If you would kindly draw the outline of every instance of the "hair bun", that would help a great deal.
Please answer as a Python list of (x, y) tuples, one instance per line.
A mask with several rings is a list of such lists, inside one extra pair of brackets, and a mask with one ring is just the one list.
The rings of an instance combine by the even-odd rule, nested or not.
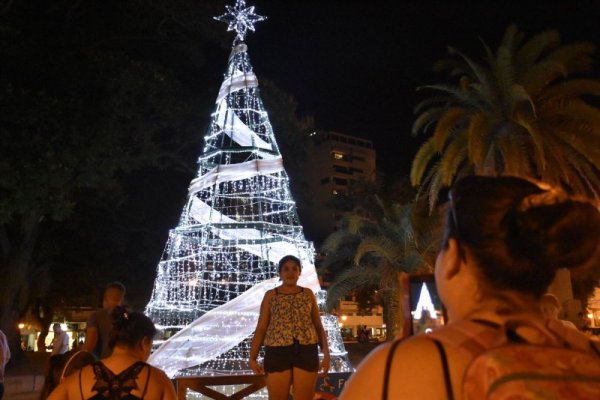
[(553, 269), (562, 268), (572, 268), (582, 265), (593, 256), (600, 242), (600, 213), (592, 204), (583, 201), (571, 200), (563, 194), (551, 191), (541, 193), (528, 196), (516, 207), (514, 228), (509, 231), (511, 247), (518, 255), (531, 259), (538, 265), (544, 265)]
[(121, 330), (126, 330), (128, 326), (129, 326), (131, 322), (130, 317), (130, 313), (124, 306), (118, 306), (113, 309), (112, 315), (112, 319), (113, 325), (116, 329)]

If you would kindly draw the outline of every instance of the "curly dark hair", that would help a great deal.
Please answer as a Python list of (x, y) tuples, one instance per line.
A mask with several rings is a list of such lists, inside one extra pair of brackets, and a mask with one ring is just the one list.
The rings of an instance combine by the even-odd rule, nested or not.
[(575, 268), (591, 260), (600, 245), (600, 212), (590, 202), (575, 199), (546, 190), (529, 181), (514, 177), (493, 177), (469, 176), (458, 180), (449, 193), (449, 205), (442, 244), (446, 247), (450, 237), (456, 239), (460, 247), (468, 248), (485, 280), (496, 287), (511, 289), (540, 296), (544, 293), (553, 279), (558, 268)]

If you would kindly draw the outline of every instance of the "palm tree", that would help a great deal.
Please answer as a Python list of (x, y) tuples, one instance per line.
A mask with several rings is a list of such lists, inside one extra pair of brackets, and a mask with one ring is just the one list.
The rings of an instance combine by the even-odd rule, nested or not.
[(450, 58), (437, 63), (437, 70), (448, 70), (451, 77), (456, 78), (456, 83), (424, 86), (438, 93), (419, 104), (414, 111), (419, 114), (413, 126), (413, 134), (420, 132), (431, 133), (431, 137), (420, 148), (412, 163), (411, 180), (412, 185), (426, 184), (432, 206), (442, 187), (451, 185), (458, 177), (469, 174), (490, 175), (512, 175), (536, 179), (572, 192), (600, 199), (600, 110), (585, 100), (600, 95), (600, 81), (582, 78), (582, 74), (591, 70), (595, 46), (587, 41), (561, 46), (559, 33), (555, 31), (543, 32), (526, 41), (523, 34), (513, 25), (506, 29), (501, 45), (494, 54), (484, 43), (486, 56), (482, 65), (452, 47), (448, 49)]
[(327, 254), (322, 267), (336, 275), (328, 291), (327, 308), (331, 310), (339, 300), (352, 291), (365, 287), (378, 286), (382, 295), (384, 310), (384, 316), (389, 338), (393, 338), (401, 325), (399, 274), (432, 271), (439, 237), (437, 216), (431, 216), (422, 203), (401, 204), (383, 201), (379, 196), (374, 196), (373, 207), (369, 212), (351, 213), (345, 216), (342, 222), (342, 228), (330, 235), (325, 242), (323, 248)]

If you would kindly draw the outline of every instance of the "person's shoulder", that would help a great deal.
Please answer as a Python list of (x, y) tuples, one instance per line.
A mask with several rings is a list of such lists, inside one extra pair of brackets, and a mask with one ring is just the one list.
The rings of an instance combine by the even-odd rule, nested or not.
[(566, 327), (574, 329), (578, 330), (575, 324), (570, 321), (566, 320), (561, 320), (562, 324)]
[[(162, 398), (168, 399), (175, 398), (175, 391), (173, 383), (166, 373), (162, 370), (149, 364), (147, 364), (151, 370), (151, 375), (150, 380), (160, 388), (163, 393)], [(166, 395), (168, 392), (169, 396)]]
[(310, 288), (299, 286), (300, 289), (302, 293), (303, 293), (311, 298), (316, 300), (316, 296), (314, 292)]
[(345, 387), (344, 394), (341, 398), (347, 400), (381, 397), (384, 386), (388, 386), (390, 392), (395, 394), (388, 398), (416, 398), (411, 396), (423, 394), (421, 385), (427, 386), (427, 379), (433, 365), (439, 365), (439, 356), (432, 340), (423, 334), (408, 339), (391, 341), (380, 345), (368, 354), (358, 367), (356, 373), (352, 375)]
[(88, 324), (91, 322), (95, 322), (100, 318), (102, 317), (102, 313), (104, 312), (104, 309), (99, 309), (91, 313), (88, 319)]
[(149, 364), (145, 364), (152, 370), (152, 376), (157, 379), (170, 382), (170, 379), (166, 373), (161, 369), (157, 367), (153, 366)]
[[(82, 383), (83, 382), (91, 382), (94, 374), (92, 365), (87, 365), (66, 377), (51, 393), (48, 399), (51, 400), (63, 400), (71, 398), (73, 393), (79, 393), (80, 381), (80, 375)], [(82, 386), (86, 387), (85, 383)]]

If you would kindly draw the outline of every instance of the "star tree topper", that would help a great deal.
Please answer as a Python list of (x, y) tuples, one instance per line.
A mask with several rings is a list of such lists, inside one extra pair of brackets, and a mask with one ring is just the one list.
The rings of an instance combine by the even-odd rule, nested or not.
[(243, 42), (248, 30), (255, 31), (254, 26), (255, 23), (265, 20), (266, 16), (261, 16), (254, 13), (254, 6), (246, 7), (245, 0), (236, 0), (235, 6), (226, 6), (227, 13), (213, 18), (216, 20), (227, 23), (228, 27), (227, 31), (235, 30), (237, 33), (236, 38)]

